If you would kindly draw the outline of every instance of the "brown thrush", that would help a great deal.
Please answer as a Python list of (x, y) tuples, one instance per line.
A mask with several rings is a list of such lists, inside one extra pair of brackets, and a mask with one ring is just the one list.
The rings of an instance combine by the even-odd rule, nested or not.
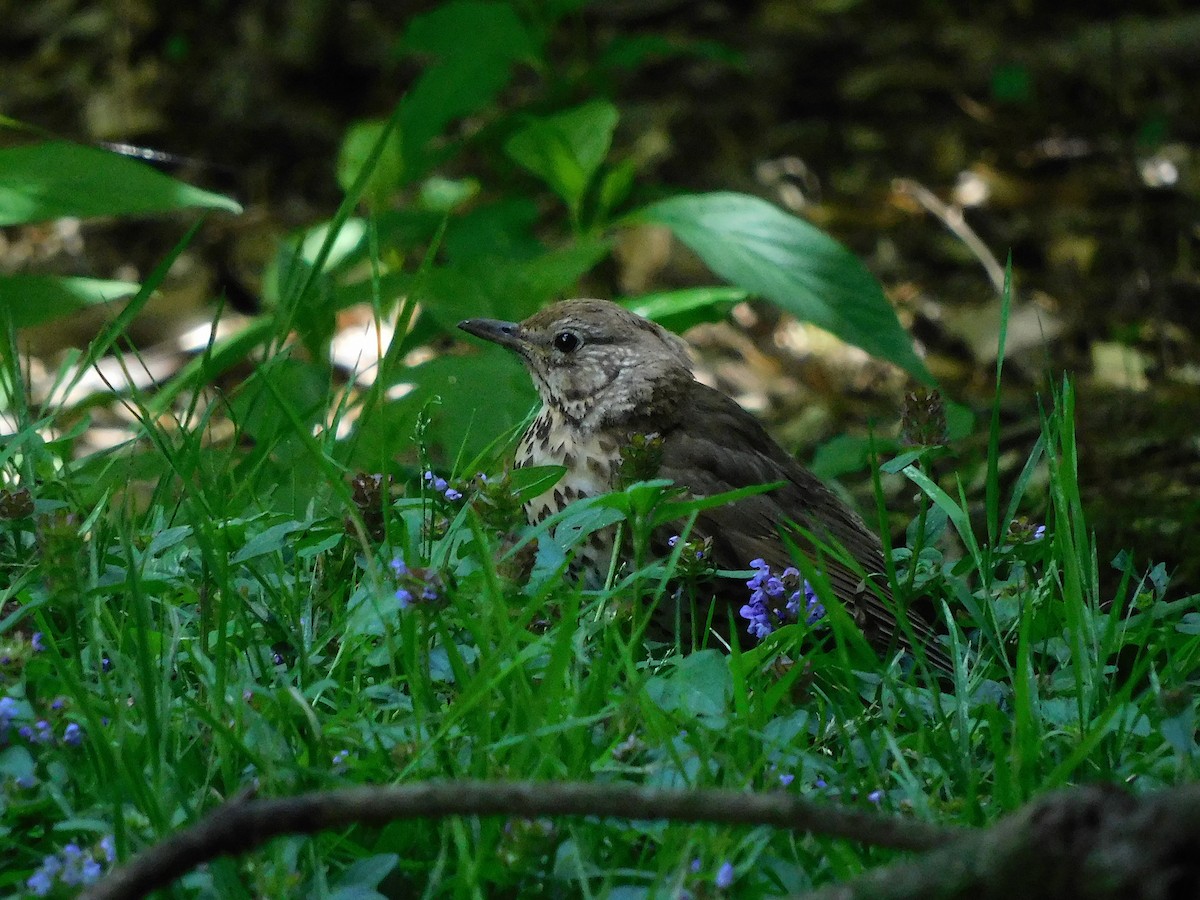
[[(837, 598), (878, 648), (909, 647), (914, 636), (931, 662), (945, 669), (949, 662), (935, 644), (933, 631), (916, 613), (908, 612), (909, 631), (899, 627), (886, 577), (881, 543), (857, 514), (775, 442), (752, 416), (723, 394), (694, 380), (685, 341), (663, 328), (609, 301), (587, 299), (559, 302), (518, 323), (473, 318), (459, 323), (461, 329), (514, 351), (527, 366), (544, 406), (519, 443), (516, 466), (562, 465), (567, 472), (554, 488), (526, 505), (527, 515), (535, 524), (578, 498), (598, 495), (620, 486), (621, 450), (640, 434), (661, 437), (661, 462), (656, 476), (672, 480), (694, 496), (708, 496), (747, 486), (783, 482), (770, 491), (701, 512), (690, 538), (711, 540), (712, 561), (718, 569), (743, 570), (759, 559), (777, 573), (794, 563), (782, 533), (820, 568)], [(719, 579), (714, 591), (717, 606), (705, 620), (717, 634), (727, 638), (734, 614), (750, 599), (745, 580)], [(605, 563), (599, 555), (611, 549), (611, 533), (606, 546), (601, 542), (583, 550), (585, 566), (598, 569)], [(658, 618), (680, 627), (679, 609)], [(840, 546), (857, 565), (825, 550)]]

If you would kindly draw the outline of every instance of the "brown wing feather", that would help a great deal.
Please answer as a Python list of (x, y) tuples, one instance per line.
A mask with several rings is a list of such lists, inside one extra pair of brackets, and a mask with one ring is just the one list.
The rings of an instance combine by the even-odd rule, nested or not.
[[(713, 538), (714, 561), (719, 568), (745, 569), (754, 558), (762, 558), (777, 571), (793, 563), (786, 545), (780, 538), (781, 529), (820, 567), (837, 598), (857, 617), (868, 637), (878, 645), (909, 644), (897, 626), (884, 576), (886, 570), (880, 540), (840, 498), (782, 449), (756, 420), (723, 394), (695, 382), (690, 395), (679, 407), (688, 411), (686, 420), (662, 424), (663, 453), (659, 476), (672, 479), (699, 497), (757, 484), (784, 482), (775, 490), (700, 513), (695, 527), (700, 536)], [(949, 671), (949, 661), (932, 642), (935, 632), (911, 611), (907, 617), (930, 662)], [(831, 553), (818, 551), (802, 532), (808, 531), (820, 542), (842, 547), (861, 567), (862, 575)], [(739, 605), (748, 598), (744, 586), (736, 585), (729, 592), (728, 600)], [(864, 583), (863, 574), (869, 576), (886, 599), (879, 598)]]

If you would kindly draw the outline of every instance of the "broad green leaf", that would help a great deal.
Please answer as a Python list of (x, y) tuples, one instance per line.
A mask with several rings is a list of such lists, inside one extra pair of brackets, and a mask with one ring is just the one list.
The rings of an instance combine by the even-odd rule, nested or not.
[(348, 193), (369, 163), (378, 142), (383, 138), (384, 142), (363, 190), (363, 198), (377, 205), (382, 205), (393, 192), (404, 183), (406, 173), (402, 138), (397, 127), (384, 137), (384, 132), (388, 125), (387, 118), (358, 121), (351, 124), (346, 132), (339, 150), (336, 166), (336, 178), (343, 191)]
[(639, 315), (657, 322), (670, 330), (680, 333), (698, 324), (722, 321), (733, 306), (749, 297), (749, 292), (738, 287), (716, 286), (712, 287), (697, 287), (647, 294), (623, 301), (623, 305)]
[(510, 474), (512, 494), (519, 499), (526, 499), (536, 497), (553, 487), (566, 474), (566, 468), (562, 466), (552, 465), (548, 466), (533, 466), (516, 469)]
[(241, 206), (229, 198), (191, 186), (161, 173), (145, 163), (107, 151), (67, 142), (54, 141), (0, 150), (0, 226), (40, 221), (67, 216), (85, 217), (151, 214), (191, 207), (211, 208), (241, 213)]
[(101, 305), (132, 296), (138, 292), (140, 286), (135, 283), (85, 278), (22, 274), (0, 276), (0, 309), (5, 309), (16, 327), (27, 327), (42, 324), (77, 312), (85, 307)]
[(513, 134), (505, 144), (505, 151), (513, 160), (543, 180), (575, 211), (579, 208), (592, 178), (607, 155), (619, 115), (616, 107), (605, 101), (592, 101), (579, 107), (554, 115), (531, 120), (525, 127)]
[(608, 254), (608, 244), (600, 241), (587, 241), (524, 259), (476, 258), (457, 266), (440, 267), (429, 271), (415, 284), (421, 299), (431, 315), (448, 328), (464, 318), (482, 316), (513, 320), (522, 319), (547, 303), (573, 291), (580, 278)]
[(678, 520), (704, 510), (736, 502), (751, 496), (767, 493), (785, 484), (785, 482), (774, 482), (764, 484), (754, 485), (695, 499), (671, 501), (664, 503), (660, 509), (656, 511), (654, 518), (655, 526)]
[(734, 284), (768, 298), (798, 318), (820, 326), (844, 340), (897, 365), (928, 385), (934, 382), (873, 276), (850, 251), (816, 227), (758, 198), (733, 192), (681, 196), (656, 203), (629, 216), (627, 221), (663, 224), (701, 257), (712, 270)]
[(509, 4), (461, 0), (445, 4), (412, 19), (397, 49), (402, 53), (434, 58), (400, 103), (400, 128), (406, 179), (418, 177), (426, 168), (427, 145), (455, 119), (487, 107), (511, 79), (513, 64), (520, 60), (536, 60), (540, 44)]
[(396, 447), (410, 439), (421, 410), (436, 397), (442, 401), (430, 409), (431, 419), (427, 436), (431, 457), (453, 459), (459, 454), (469, 457), (483, 449), (498, 434), (522, 419), (537, 399), (528, 374), (516, 357), (497, 348), (494, 352), (484, 352), (467, 356), (441, 356), (400, 373), (414, 388), (398, 400), (386, 404), (370, 417), (355, 437), (352, 457), (347, 464), (373, 470), (395, 454)]

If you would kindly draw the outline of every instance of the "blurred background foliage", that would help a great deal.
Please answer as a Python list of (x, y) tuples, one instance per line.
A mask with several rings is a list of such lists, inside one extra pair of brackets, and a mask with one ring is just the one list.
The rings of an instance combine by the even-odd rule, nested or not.
[[(247, 445), (242, 469), (221, 476), (303, 506), (313, 488), (296, 468), (300, 444), (330, 419), (323, 401), (335, 388), (355, 410), (335, 452), (349, 470), (416, 464), (413, 430), (426, 412), (428, 449), (443, 462), (485, 450), (533, 404), (529, 381), (504, 354), (464, 347), (452, 327), (465, 314), (518, 318), (565, 294), (628, 298), (690, 334), (703, 376), (737, 397), (823, 473), (866, 484), (867, 439), (894, 436), (904, 395), (927, 369), (957, 405), (956, 441), (945, 468), (976, 488), (984, 478), (968, 418), (990, 404), (999, 321), (999, 274), (1010, 252), (1016, 286), (1003, 400), (1005, 434), (1015, 466), (1038, 429), (1038, 392), (1063, 369), (1076, 374), (1083, 488), (1103, 548), (1132, 547), (1138, 560), (1167, 561), (1181, 590), (1200, 588), (1195, 530), (1200, 518), (1200, 400), (1197, 121), (1200, 16), (1184, 3), (1042, 8), (1021, 1), (969, 7), (854, 2), (618, 2), (284, 3), (6, 2), (0, 10), (0, 115), (79, 144), (124, 143), (170, 155), (153, 162), (184, 182), (236, 201), (243, 213), (212, 211), (188, 239), (206, 195), (174, 199), (169, 216), (94, 216), (94, 208), (0, 228), (0, 275), (73, 277), (19, 336), (35, 401), (78, 407), (80, 427), (60, 434), (64, 457), (94, 462), (138, 428), (110, 391), (156, 386), (153, 411), (206, 418), (207, 439)], [(764, 228), (770, 253), (791, 248), (790, 264), (823, 258), (832, 266), (774, 292), (768, 265), (738, 265), (729, 241), (754, 246)], [(820, 299), (848, 279), (852, 308), (872, 313), (855, 327), (821, 318)], [(80, 362), (104, 362), (112, 349), (136, 349), (141, 362), (89, 381)], [(33, 135), (11, 128), (0, 139), (8, 151), (28, 150)], [(30, 285), (9, 281), (0, 298), (17, 311)], [(137, 292), (126, 321), (100, 301)], [(856, 261), (806, 222), (844, 243), (882, 285), (890, 306)], [(916, 338), (923, 362), (913, 357), (895, 318)]]

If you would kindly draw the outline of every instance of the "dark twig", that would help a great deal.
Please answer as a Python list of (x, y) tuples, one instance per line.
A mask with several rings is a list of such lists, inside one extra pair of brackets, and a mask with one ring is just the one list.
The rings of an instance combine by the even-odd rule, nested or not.
[(664, 790), (627, 785), (560, 782), (509, 782), (455, 781), (317, 792), (281, 799), (234, 799), (199, 822), (156, 845), (113, 872), (82, 895), (87, 900), (140, 897), (167, 885), (199, 864), (221, 856), (244, 854), (279, 836), (313, 833), (354, 824), (381, 825), (401, 819), (438, 818), (455, 815), (532, 817), (561, 815), (611, 817), (633, 820), (661, 820), (783, 827), (900, 850), (925, 850), (942, 846), (969, 832), (911, 820), (903, 820), (825, 803), (815, 803), (781, 792), (758, 794), (727, 790)]

